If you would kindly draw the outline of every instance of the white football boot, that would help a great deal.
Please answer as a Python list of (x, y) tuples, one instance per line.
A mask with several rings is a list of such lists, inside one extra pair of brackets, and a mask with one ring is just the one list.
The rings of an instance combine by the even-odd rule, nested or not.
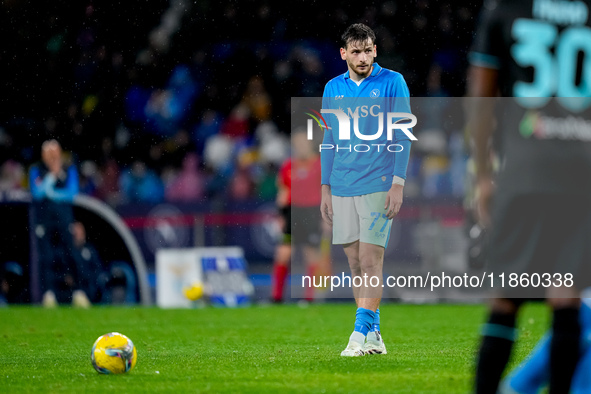
[(92, 305), (85, 292), (81, 290), (75, 290), (72, 295), (72, 305), (75, 307), (87, 309)]
[(388, 354), (380, 332), (378, 331), (373, 331), (368, 333), (365, 343), (363, 347), (363, 352), (366, 354)]
[(43, 294), (42, 304), (44, 308), (56, 308), (58, 305), (58, 303), (54, 292), (50, 290), (48, 290)]
[(346, 349), (341, 352), (341, 356), (346, 357), (353, 357), (364, 356), (365, 354), (363, 348), (363, 347), (360, 343), (351, 340), (348, 344), (346, 348)]

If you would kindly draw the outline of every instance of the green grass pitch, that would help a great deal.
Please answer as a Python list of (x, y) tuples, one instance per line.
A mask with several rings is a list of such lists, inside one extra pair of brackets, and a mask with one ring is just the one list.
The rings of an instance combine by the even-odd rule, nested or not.
[[(352, 329), (355, 309), (353, 303), (317, 305), (301, 308), (295, 305), (258, 307), (238, 309), (163, 310), (155, 308), (95, 307), (87, 311), (62, 307), (56, 310), (46, 310), (36, 307), (13, 307), (0, 309), (0, 392), (140, 392), (153, 391), (186, 392), (338, 392), (465, 393), (470, 391), (479, 328), (487, 312), (483, 305), (410, 305), (386, 304), (381, 307), (382, 332), (390, 354), (341, 359), (340, 352), (345, 346)], [(135, 342), (139, 359), (134, 370), (124, 375), (98, 375), (91, 366), (90, 355), (92, 344), (98, 336), (111, 331), (122, 332)], [(529, 305), (521, 312), (519, 341), (514, 351), (513, 364), (523, 359), (543, 334), (548, 324), (548, 313), (543, 305)]]

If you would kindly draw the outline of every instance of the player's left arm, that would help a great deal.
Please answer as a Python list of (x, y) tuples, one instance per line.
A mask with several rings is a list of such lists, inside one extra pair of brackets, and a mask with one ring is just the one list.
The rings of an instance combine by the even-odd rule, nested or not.
[[(399, 213), (403, 202), (403, 192), (407, 169), (410, 156), (411, 141), (406, 134), (400, 130), (396, 129), (394, 136), (394, 143), (402, 148), (394, 154), (393, 183), (387, 194), (384, 208), (388, 219), (391, 219)], [(392, 98), (394, 101), (392, 105), (394, 112), (398, 112), (411, 113), (410, 102), (410, 95), (407, 85), (401, 75), (396, 81)]]
[(480, 224), (484, 226), (490, 224), (489, 209), (494, 187), (492, 165), (492, 138), (494, 131), (494, 113), (495, 97), (499, 95), (498, 87), (499, 69), (501, 68), (505, 45), (502, 33), (505, 19), (500, 7), (485, 7), (479, 18), (474, 41), (468, 55), (470, 66), (468, 71), (467, 86), (468, 99), (466, 105), (466, 112), (467, 116), (465, 132), (471, 139), (472, 154), (476, 169), (476, 187), (477, 213)]
[(476, 168), (477, 196), (477, 211), (479, 222), (484, 226), (488, 226), (490, 222), (490, 207), (494, 189), (492, 165), (492, 138), (494, 131), (494, 100), (490, 98), (498, 95), (498, 69), (476, 65), (472, 65), (468, 72), (468, 94), (470, 98), (468, 102), (467, 120), (465, 132), (472, 138), (472, 152)]

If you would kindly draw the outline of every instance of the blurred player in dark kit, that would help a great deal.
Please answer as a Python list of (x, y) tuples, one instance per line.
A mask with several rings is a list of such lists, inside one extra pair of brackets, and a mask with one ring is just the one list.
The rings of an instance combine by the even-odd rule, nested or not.
[[(590, 281), (588, 267), (591, 255), (591, 131), (581, 117), (588, 116), (591, 93), (591, 32), (589, 16), (591, 2), (543, 0), (510, 1), (486, 1), (471, 52), (468, 88), (471, 97), (468, 128), (474, 139), (474, 153), (477, 170), (480, 221), (492, 228), (489, 257), (489, 271), (526, 273), (572, 275), (574, 282), (556, 281), (537, 297), (545, 297), (552, 309), (552, 337), (550, 341), (549, 393), (567, 393), (579, 358), (581, 329), (579, 321), (580, 291)], [(500, 378), (508, 361), (517, 332), (515, 326), (516, 315), (525, 298), (525, 293), (505, 292), (492, 300), (489, 318), (483, 329), (477, 368), (475, 389), (477, 393), (496, 393)], [(498, 177), (493, 180), (491, 154), (491, 143), (495, 122), (493, 96), (514, 97), (501, 102), (502, 116), (497, 116), (496, 129), (502, 134), (500, 151), (503, 163)]]

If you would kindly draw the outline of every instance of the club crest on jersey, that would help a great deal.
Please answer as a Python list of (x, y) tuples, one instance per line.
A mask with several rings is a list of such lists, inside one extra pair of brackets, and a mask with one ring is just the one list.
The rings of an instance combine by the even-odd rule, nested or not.
[(370, 93), (370, 97), (373, 98), (378, 98), (380, 95), (380, 90), (378, 89), (373, 89)]

